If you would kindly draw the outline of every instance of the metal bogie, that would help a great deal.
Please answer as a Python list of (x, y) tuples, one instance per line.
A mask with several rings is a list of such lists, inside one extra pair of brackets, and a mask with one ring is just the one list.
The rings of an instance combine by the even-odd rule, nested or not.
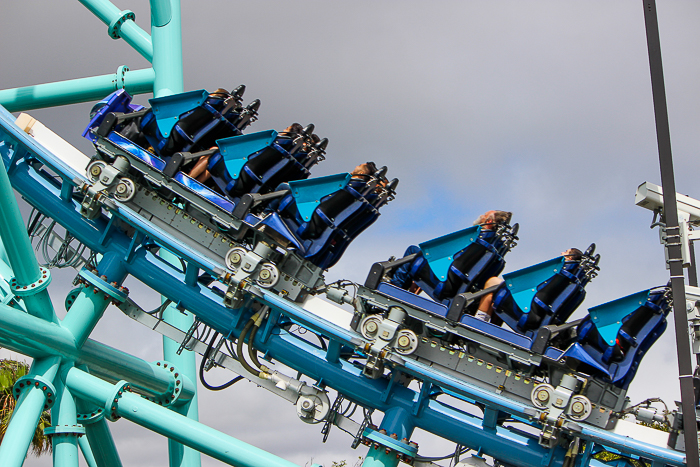
[[(585, 421), (591, 425), (607, 429), (614, 427), (624, 403), (626, 391), (586, 374), (572, 371), (563, 360), (555, 360), (498, 339), (475, 328), (469, 328), (450, 323), (421, 309), (378, 292), (360, 287), (358, 294), (362, 312), (358, 312), (356, 330), (372, 343), (366, 345), (365, 352), (368, 356), (363, 372), (366, 376), (379, 378), (394, 354), (409, 357), (467, 382), (525, 404), (533, 406), (544, 414), (542, 419), (544, 438), (551, 436), (557, 438), (560, 427), (550, 433), (547, 425)], [(392, 327), (391, 310), (404, 311), (400, 326)], [(389, 346), (386, 339), (392, 339)]]

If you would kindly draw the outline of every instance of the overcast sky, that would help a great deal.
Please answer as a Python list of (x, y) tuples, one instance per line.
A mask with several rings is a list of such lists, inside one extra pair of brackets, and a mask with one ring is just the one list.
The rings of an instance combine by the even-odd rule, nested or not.
[[(261, 98), (260, 120), (249, 130), (282, 129), (293, 122), (315, 123), (318, 135), (329, 138), (328, 159), (313, 170), (316, 176), (346, 171), (367, 159), (389, 167), (389, 177), (401, 179), (397, 199), (382, 209), (382, 217), (349, 247), (343, 259), (326, 275), (329, 280), (346, 278), (361, 282), (373, 262), (402, 254), (405, 247), (463, 228), (488, 209), (511, 210), (520, 225), (520, 243), (507, 257), (507, 272), (544, 261), (573, 246), (584, 249), (594, 241), (602, 258), (600, 275), (587, 287), (588, 297), (574, 317), (581, 317), (588, 308), (668, 281), (657, 232), (649, 229), (652, 213), (633, 205), (635, 188), (645, 180), (660, 184), (642, 1), (382, 1), (225, 1), (187, 2), (183, 6), (185, 90), (227, 88), (247, 84), (246, 101)], [(0, 89), (115, 72), (121, 64), (137, 70), (149, 64), (126, 44), (108, 37), (106, 27), (77, 2), (4, 2), (0, 22)], [(300, 464), (354, 458), (365, 452), (350, 450), (351, 438), (335, 430), (326, 445), (321, 443), (320, 426), (310, 427), (297, 420), (293, 406), (247, 383), (219, 393), (201, 393), (201, 420), (220, 430)], [(700, 107), (700, 37), (698, 1), (660, 1), (658, 8), (677, 188), (682, 193), (700, 199), (697, 186)], [(670, 403), (679, 397), (674, 335), (670, 328), (645, 358), (629, 394), (633, 402), (659, 395)], [(161, 359), (159, 337), (110, 308), (92, 337), (151, 360)], [(125, 421), (111, 425), (125, 466), (166, 466), (166, 442)], [(38, 119), (90, 155), (91, 147), (80, 138), (91, 103), (30, 112)], [(135, 11), (138, 25), (149, 31), (148, 1), (118, 3), (118, 7)], [(421, 455), (443, 454), (452, 449), (448, 443), (422, 441)], [(157, 294), (133, 285), (135, 299), (145, 304), (157, 303)], [(67, 289), (56, 285), (51, 293), (62, 304)], [(31, 466), (51, 465), (48, 458), (26, 462)], [(220, 464), (203, 457), (203, 466)]]

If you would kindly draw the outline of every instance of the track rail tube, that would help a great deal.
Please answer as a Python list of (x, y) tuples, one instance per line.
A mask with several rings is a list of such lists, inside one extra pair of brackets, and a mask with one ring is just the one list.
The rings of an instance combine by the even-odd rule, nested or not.
[[(118, 37), (122, 38), (126, 42), (148, 61), (152, 63), (153, 57), (153, 47), (151, 37), (131, 19), (125, 19), (118, 29)], [(99, 19), (109, 27), (121, 20), (125, 13), (110, 2), (106, 0), (78, 0)]]
[(112, 92), (122, 88), (133, 95), (153, 92), (154, 74), (152, 68), (129, 71), (127, 67), (120, 67), (116, 73), (98, 76), (82, 78), (10, 89), (0, 90), (0, 102), (8, 111), (13, 112), (80, 103), (100, 100)]
[(66, 384), (75, 396), (101, 406), (113, 404), (116, 408), (116, 413), (126, 419), (230, 465), (241, 467), (297, 467), (296, 465), (260, 449), (217, 431), (203, 424), (176, 413), (168, 409), (147, 401), (137, 395), (125, 391), (114, 405), (111, 399), (114, 390), (113, 386), (73, 367), (67, 374)]

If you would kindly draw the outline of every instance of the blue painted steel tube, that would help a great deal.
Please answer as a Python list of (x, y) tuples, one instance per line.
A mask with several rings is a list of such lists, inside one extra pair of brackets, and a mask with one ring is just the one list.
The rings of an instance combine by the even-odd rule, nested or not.
[(182, 56), (180, 0), (150, 0), (151, 8), (151, 32), (154, 52), (152, 62), (155, 73), (154, 93), (155, 97), (160, 97), (180, 93), (184, 91)]
[(72, 396), (63, 383), (60, 378), (56, 378), (55, 384), (56, 384), (57, 399), (55, 404), (51, 411), (52, 429), (57, 431), (52, 437), (53, 455), (54, 467), (78, 467), (79, 460), (78, 445), (78, 434), (75, 432), (77, 427), (77, 413), (75, 401)]
[[(126, 18), (117, 29), (118, 37), (122, 38), (141, 55), (147, 60), (151, 62), (153, 58), (153, 47), (150, 36), (131, 19)], [(105, 0), (78, 0), (104, 23), (110, 27), (117, 24), (126, 14), (110, 2)]]
[(82, 78), (11, 89), (0, 90), (0, 102), (8, 111), (12, 112), (72, 104), (83, 102), (98, 101), (114, 91), (123, 88), (133, 95), (153, 92), (154, 73), (152, 69), (145, 69), (129, 71), (127, 67), (121, 67), (116, 73), (99, 76)]
[[(46, 401), (46, 394), (38, 387), (31, 386), (23, 391), (17, 402), (8, 427), (0, 447), (0, 464), (4, 467), (21, 467), (24, 461)], [(35, 360), (28, 374), (42, 376), (45, 380), (53, 381), (58, 371), (60, 363), (60, 357), (50, 357), (42, 360)]]
[[(20, 212), (14, 197), (14, 193), (3, 163), (0, 159), (0, 234), (15, 278), (20, 286), (31, 286), (35, 285), (43, 287), (39, 281), (45, 281), (37, 261)], [(57, 323), (58, 319), (55, 313), (47, 290), (44, 288), (33, 294), (24, 296), (23, 300), (29, 313), (47, 321)]]
[(99, 467), (92, 452), (92, 450), (87, 436), (82, 436), (78, 438), (78, 444), (85, 460), (88, 466), (89, 467)]
[[(215, 430), (207, 426), (150, 402), (134, 394), (126, 392), (121, 395), (116, 404), (116, 411), (118, 415), (137, 424), (190, 447), (223, 462), (240, 467), (293, 467), (295, 464)], [(98, 405), (111, 405), (115, 387), (78, 369), (74, 368), (67, 373), (66, 384), (75, 396)]]

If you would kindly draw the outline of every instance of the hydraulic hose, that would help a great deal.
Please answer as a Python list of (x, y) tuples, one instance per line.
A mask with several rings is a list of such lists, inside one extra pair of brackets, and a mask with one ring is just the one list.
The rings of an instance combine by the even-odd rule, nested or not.
[(203, 356), (199, 369), (199, 374), (200, 380), (202, 384), (205, 388), (213, 391), (217, 391), (225, 389), (231, 386), (237, 382), (243, 379), (243, 376), (237, 376), (228, 382), (218, 386), (213, 386), (207, 383), (204, 376), (204, 367), (207, 360), (212, 349), (214, 343), (219, 334), (220, 333), (216, 332), (210, 341), (206, 351)]

